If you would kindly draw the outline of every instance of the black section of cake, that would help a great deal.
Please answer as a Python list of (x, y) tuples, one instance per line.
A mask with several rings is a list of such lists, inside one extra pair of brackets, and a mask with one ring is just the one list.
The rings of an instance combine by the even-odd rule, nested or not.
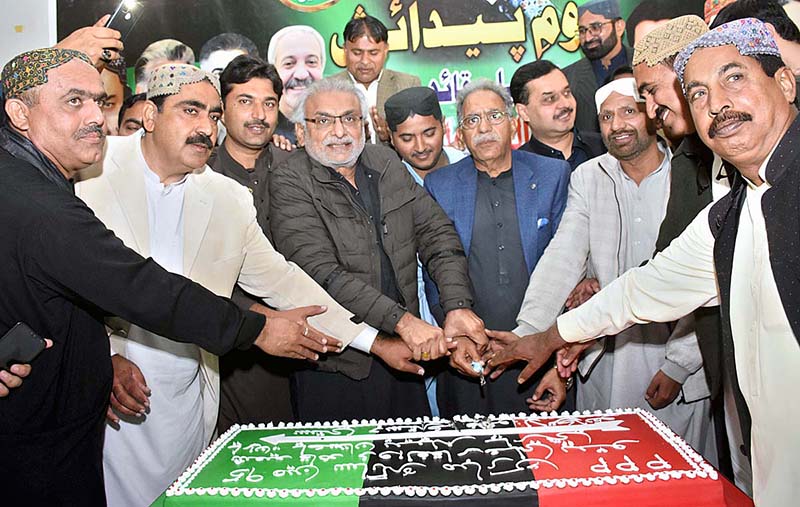
[[(469, 435), (474, 430), (490, 430), (514, 428), (513, 421), (480, 419), (466, 423), (446, 421), (423, 424), (382, 426), (378, 434), (399, 434), (397, 439), (374, 441), (363, 487), (422, 486), (458, 486), (529, 481), (534, 480), (533, 471), (518, 434), (486, 435)], [(464, 433), (460, 436), (438, 437), (437, 433), (444, 432), (452, 435), (453, 429)], [(415, 438), (405, 438), (410, 433), (419, 433)]]

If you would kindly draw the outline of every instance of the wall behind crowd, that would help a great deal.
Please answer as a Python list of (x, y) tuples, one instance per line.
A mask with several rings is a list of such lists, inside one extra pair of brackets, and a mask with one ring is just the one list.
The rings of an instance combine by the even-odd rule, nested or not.
[[(489, 77), (507, 86), (517, 65), (544, 57), (563, 67), (581, 58), (577, 32), (577, 7), (587, 0), (321, 0), (140, 0), (145, 6), (145, 11), (125, 45), (124, 54), (130, 67), (148, 43), (165, 38), (175, 38), (187, 44), (198, 54), (205, 41), (221, 32), (237, 32), (252, 39), (265, 57), (270, 36), (285, 25), (308, 24), (321, 33), (326, 42), (326, 76), (339, 72), (344, 66), (342, 31), (348, 19), (363, 13), (379, 18), (390, 30), (388, 68), (417, 75), (423, 83), (436, 90), (447, 119), (448, 130), (446, 144), (452, 144), (455, 127), (455, 98), (458, 91), (474, 77)], [(58, 38), (62, 38), (77, 28), (91, 24), (106, 13), (113, 12), (118, 0), (58, 0)], [(621, 0), (622, 13), (625, 18), (640, 0)], [(526, 125), (518, 125), (515, 146), (529, 138)]]

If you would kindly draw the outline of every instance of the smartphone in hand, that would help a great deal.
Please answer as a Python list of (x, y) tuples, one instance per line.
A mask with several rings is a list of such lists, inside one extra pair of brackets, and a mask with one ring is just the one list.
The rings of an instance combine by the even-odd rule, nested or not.
[(127, 38), (142, 15), (144, 10), (144, 6), (141, 1), (135, 0), (122, 0), (119, 4), (114, 12), (105, 26), (118, 31), (121, 35), (120, 39), (123, 43)]
[(29, 363), (45, 349), (46, 345), (45, 340), (38, 335), (28, 326), (24, 322), (19, 322), (6, 333), (0, 339), (0, 369), (8, 369), (14, 364), (22, 364)]

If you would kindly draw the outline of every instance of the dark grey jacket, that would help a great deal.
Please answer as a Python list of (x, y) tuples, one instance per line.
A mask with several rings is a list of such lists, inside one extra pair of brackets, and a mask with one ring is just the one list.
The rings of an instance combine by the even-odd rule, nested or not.
[[(308, 156), (305, 150), (299, 150), (274, 168), (270, 188), (270, 207), (272, 235), (276, 248), (310, 275), (335, 299), (359, 319), (388, 333), (394, 333), (397, 322), (406, 311), (419, 315), (416, 253), (438, 287), (444, 312), (473, 306), (465, 254), (454, 226), (441, 208), (420, 185), (415, 183), (395, 153), (388, 148), (367, 144), (359, 162), (380, 174), (379, 185), (383, 247), (391, 263), (402, 301), (394, 301), (381, 293), (379, 242), (375, 241), (375, 229), (368, 216), (354, 201), (346, 183)], [(349, 350), (338, 356), (332, 356), (320, 362), (320, 369), (341, 372), (353, 378), (364, 378), (369, 372), (370, 358), (357, 351)]]

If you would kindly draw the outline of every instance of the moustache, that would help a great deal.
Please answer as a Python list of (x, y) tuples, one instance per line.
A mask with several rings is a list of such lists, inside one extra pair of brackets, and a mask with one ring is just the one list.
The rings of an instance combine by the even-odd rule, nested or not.
[(329, 136), (324, 139), (322, 143), (325, 146), (329, 146), (335, 144), (354, 144), (355, 142), (354, 138), (350, 135), (346, 135), (342, 137)]
[(558, 118), (560, 116), (564, 114), (570, 114), (575, 110), (571, 107), (566, 107), (568, 108), (564, 108), (557, 111), (553, 118), (554, 120)]
[(293, 89), (299, 87), (307, 87), (313, 83), (314, 79), (310, 77), (303, 79), (290, 78), (284, 86), (285, 89)]
[(725, 110), (714, 118), (708, 130), (708, 135), (710, 139), (714, 139), (717, 135), (723, 123), (733, 120), (734, 121), (752, 121), (752, 114), (742, 112), (729, 110)]
[(74, 140), (79, 140), (92, 135), (99, 135), (101, 139), (105, 137), (105, 133), (101, 127), (97, 125), (91, 125), (87, 127), (84, 127), (75, 132), (73, 136)]
[(259, 126), (264, 128), (265, 129), (269, 130), (272, 126), (267, 122), (263, 120), (251, 120), (253, 121), (249, 121), (244, 124), (245, 128), (248, 128), (254, 126)]
[(201, 144), (205, 146), (209, 149), (212, 149), (214, 145), (210, 137), (206, 135), (202, 134), (197, 134), (186, 139), (186, 144), (189, 145), (197, 144)]
[(413, 151), (412, 153), (412, 157), (422, 157), (426, 156), (431, 153), (432, 153), (432, 150), (428, 149), (421, 151)]
[(485, 133), (481, 133), (474, 136), (472, 142), (477, 145), (482, 143), (495, 141), (496, 142), (502, 141), (498, 133), (492, 132), (487, 132)]
[(608, 136), (608, 141), (613, 141), (613, 138), (619, 135), (627, 134), (630, 135), (635, 136), (638, 134), (636, 130), (632, 129), (622, 129), (615, 131), (611, 132)]

